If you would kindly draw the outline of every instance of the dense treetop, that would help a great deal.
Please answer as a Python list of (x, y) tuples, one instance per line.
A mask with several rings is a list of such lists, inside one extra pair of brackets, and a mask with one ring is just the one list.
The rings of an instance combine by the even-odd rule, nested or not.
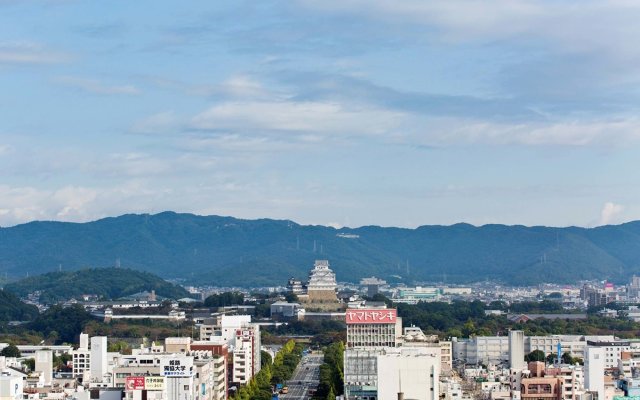
[(141, 292), (154, 290), (158, 296), (177, 299), (187, 296), (188, 292), (182, 287), (172, 284), (150, 273), (124, 268), (87, 268), (82, 270), (63, 272), (52, 272), (23, 279), (6, 286), (6, 290), (24, 296), (35, 291), (41, 291), (41, 301), (51, 303), (72, 298), (78, 299), (85, 294), (97, 295), (102, 298), (109, 299), (115, 299)]
[(0, 321), (24, 321), (31, 320), (38, 315), (38, 309), (34, 306), (26, 304), (20, 301), (20, 299), (10, 292), (4, 290), (0, 290)]

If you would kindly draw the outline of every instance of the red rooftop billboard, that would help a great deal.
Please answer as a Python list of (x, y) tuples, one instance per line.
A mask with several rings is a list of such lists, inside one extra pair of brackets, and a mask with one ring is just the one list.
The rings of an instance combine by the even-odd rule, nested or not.
[(346, 312), (346, 324), (395, 324), (397, 319), (396, 309), (348, 309)]

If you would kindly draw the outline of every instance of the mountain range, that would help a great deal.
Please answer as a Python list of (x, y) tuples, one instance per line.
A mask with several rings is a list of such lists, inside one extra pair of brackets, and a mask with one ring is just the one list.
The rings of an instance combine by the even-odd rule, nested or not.
[(640, 221), (594, 228), (488, 225), (476, 227), (468, 224), (421, 226), (415, 229), (372, 226), (336, 229), (331, 227), (299, 224), (291, 221), (265, 219), (253, 220), (165, 212), (157, 214), (130, 214), (84, 223), (38, 221), (0, 229), (0, 275), (13, 279), (54, 271), (119, 265), (156, 274), (169, 279), (181, 279), (186, 283), (232, 286), (284, 285), (290, 276), (305, 279), (315, 259), (328, 259), (339, 281), (358, 282), (361, 278), (374, 275), (389, 281), (466, 283), (475, 281), (494, 280), (514, 285), (526, 285), (544, 282), (573, 283), (579, 280), (594, 279), (626, 282), (632, 274), (640, 274)]

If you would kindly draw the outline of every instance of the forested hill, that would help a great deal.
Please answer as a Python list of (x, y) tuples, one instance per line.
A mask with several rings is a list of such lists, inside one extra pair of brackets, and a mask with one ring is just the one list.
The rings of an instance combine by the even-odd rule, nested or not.
[(23, 297), (35, 291), (41, 291), (40, 300), (45, 303), (52, 303), (73, 298), (79, 299), (83, 294), (91, 294), (107, 299), (115, 299), (146, 291), (150, 293), (153, 289), (158, 296), (176, 299), (186, 297), (189, 293), (180, 286), (170, 283), (151, 273), (124, 268), (87, 268), (74, 271), (51, 272), (41, 275), (32, 276), (9, 284), (5, 286), (5, 291), (13, 292)]
[(0, 322), (15, 321), (28, 321), (33, 319), (39, 314), (37, 307), (23, 303), (14, 294), (0, 289)]
[(315, 259), (329, 259), (339, 281), (357, 281), (363, 277), (375, 275), (389, 280), (467, 282), (491, 279), (513, 284), (529, 284), (541, 282), (574, 282), (581, 279), (608, 279), (617, 282), (626, 281), (632, 273), (640, 274), (640, 222), (586, 229), (573, 227), (561, 228), (488, 225), (477, 227), (466, 224), (447, 226), (423, 226), (416, 229), (386, 228), (374, 226), (339, 230), (329, 227), (300, 225), (290, 221), (272, 220), (242, 220), (229, 217), (201, 216), (165, 212), (154, 215), (126, 215), (84, 223), (36, 222), (0, 229), (0, 274), (15, 278), (61, 269), (70, 270), (91, 267), (113, 266), (118, 258), (122, 266), (152, 272), (165, 278), (185, 278), (188, 282), (221, 285), (263, 285), (284, 284), (290, 276), (305, 278)]

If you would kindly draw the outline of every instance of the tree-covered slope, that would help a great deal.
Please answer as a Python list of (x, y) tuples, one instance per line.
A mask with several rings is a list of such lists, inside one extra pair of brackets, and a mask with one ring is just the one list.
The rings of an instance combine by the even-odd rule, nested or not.
[(74, 298), (78, 299), (83, 294), (97, 295), (107, 299), (115, 299), (141, 292), (155, 290), (156, 295), (175, 299), (184, 297), (188, 295), (185, 289), (181, 287), (168, 282), (151, 273), (124, 268), (88, 268), (75, 271), (53, 272), (29, 277), (7, 285), (4, 290), (14, 292), (20, 296), (24, 296), (35, 291), (41, 291), (41, 300), (48, 303)]
[(12, 293), (4, 290), (0, 290), (0, 321), (26, 321), (34, 319), (38, 314), (38, 310), (35, 306), (23, 303), (21, 300)]
[(263, 285), (284, 284), (289, 276), (305, 278), (315, 259), (328, 258), (340, 281), (356, 281), (363, 277), (374, 275), (392, 280), (466, 282), (495, 279), (514, 284), (528, 284), (546, 281), (571, 282), (581, 279), (607, 279), (625, 282), (632, 273), (640, 273), (640, 222), (586, 229), (573, 227), (561, 228), (488, 225), (477, 227), (466, 224), (447, 226), (424, 226), (416, 229), (386, 228), (374, 226), (337, 230), (332, 227), (299, 225), (290, 221), (268, 220), (242, 220), (229, 217), (203, 216), (166, 212), (154, 215), (127, 215), (85, 223), (36, 222), (0, 229), (0, 273), (6, 272), (12, 278), (55, 270), (61, 265), (63, 270), (110, 266), (119, 259), (122, 266), (153, 272), (166, 278), (184, 278), (187, 282), (220, 285)]

